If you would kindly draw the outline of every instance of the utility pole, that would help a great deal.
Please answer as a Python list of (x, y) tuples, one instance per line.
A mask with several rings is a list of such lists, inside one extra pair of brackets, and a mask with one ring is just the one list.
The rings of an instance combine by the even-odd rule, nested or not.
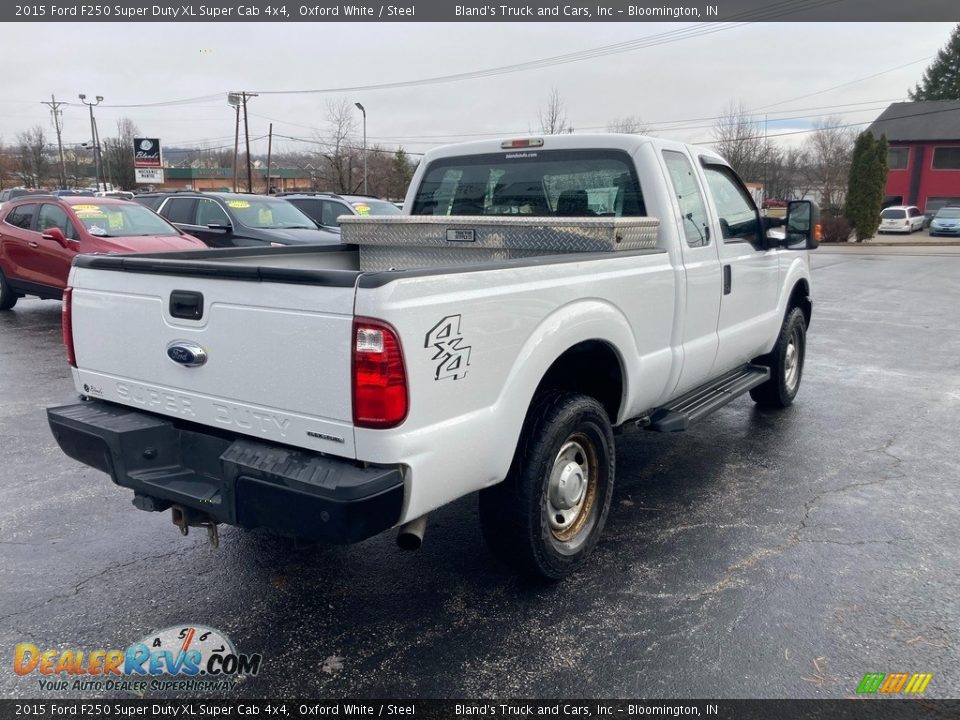
[(247, 192), (253, 192), (252, 185), (252, 166), (250, 152), (250, 144), (247, 103), (249, 98), (255, 97), (259, 94), (242, 91), (241, 94), (244, 112), (244, 125), (246, 148), (247, 180)]
[(270, 194), (270, 173), (272, 154), (272, 121), (269, 125), (268, 140), (268, 153), (267, 158), (266, 181), (265, 194)]
[(240, 110), (241, 100), (239, 94), (235, 92), (230, 92), (227, 96), (228, 104), (234, 108), (236, 112), (235, 125), (235, 140), (233, 158), (233, 191), (237, 193), (238, 185), (238, 158), (239, 136), (239, 130)]
[(56, 133), (59, 153), (60, 165), (60, 174), (59, 183), (61, 189), (66, 189), (66, 175), (65, 160), (61, 134), (62, 132), (62, 110), (59, 108), (67, 103), (63, 102), (57, 102), (54, 95), (51, 94), (51, 102), (42, 101), (42, 103), (50, 107)]
[(103, 96), (96, 96), (96, 101), (91, 103), (86, 102), (86, 95), (81, 93), (79, 97), (82, 103), (88, 106), (90, 115), (91, 132), (93, 145), (95, 168), (96, 182), (99, 191), (102, 175), (102, 157), (100, 153), (99, 137), (98, 136), (93, 111), (93, 107), (100, 104), (103, 100)]

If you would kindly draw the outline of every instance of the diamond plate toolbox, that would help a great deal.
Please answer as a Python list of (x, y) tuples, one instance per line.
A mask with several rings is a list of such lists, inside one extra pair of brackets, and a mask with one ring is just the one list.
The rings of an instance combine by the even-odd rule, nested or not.
[(473, 216), (358, 216), (340, 218), (343, 243), (355, 244), (360, 247), (360, 270), (372, 271), (456, 265), (568, 253), (592, 253), (649, 249), (655, 247), (659, 220), (648, 217), (615, 218), (611, 217), (588, 217), (566, 218), (501, 216), (495, 217)]

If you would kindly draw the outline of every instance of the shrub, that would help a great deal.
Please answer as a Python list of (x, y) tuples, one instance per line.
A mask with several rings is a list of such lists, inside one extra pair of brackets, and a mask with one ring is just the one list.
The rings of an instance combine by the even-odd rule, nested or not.
[(826, 216), (821, 218), (822, 242), (847, 242), (851, 233), (852, 229), (851, 223), (842, 215), (836, 216)]

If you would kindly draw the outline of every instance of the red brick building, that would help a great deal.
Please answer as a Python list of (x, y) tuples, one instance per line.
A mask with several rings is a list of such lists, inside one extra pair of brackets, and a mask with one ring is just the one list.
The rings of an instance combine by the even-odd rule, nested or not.
[(885, 134), (889, 143), (885, 206), (894, 205), (915, 205), (929, 216), (948, 203), (960, 204), (960, 101), (924, 101), (896, 103), (887, 108), (869, 128), (876, 138)]

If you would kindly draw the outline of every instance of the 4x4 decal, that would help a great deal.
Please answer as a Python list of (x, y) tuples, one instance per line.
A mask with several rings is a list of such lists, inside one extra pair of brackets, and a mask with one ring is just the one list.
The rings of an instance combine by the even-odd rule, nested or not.
[(427, 333), (424, 347), (435, 350), (431, 360), (437, 361), (435, 372), (435, 380), (451, 379), (456, 380), (465, 377), (470, 359), (471, 346), (462, 346), (463, 338), (460, 331), (461, 315), (453, 315), (445, 317)]

